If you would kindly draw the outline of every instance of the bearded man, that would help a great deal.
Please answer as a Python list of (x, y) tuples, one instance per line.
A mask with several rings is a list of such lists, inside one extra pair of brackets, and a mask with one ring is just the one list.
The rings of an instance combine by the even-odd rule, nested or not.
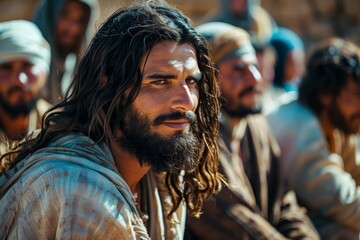
[(104, 22), (95, 36), (79, 66), (72, 83), (70, 95), (46, 114), (42, 129), (38, 135), (22, 144), (17, 152), (13, 152), (14, 160), (8, 164), (0, 180), (0, 214), (2, 221), (0, 228), (0, 238), (54, 239), (162, 239), (183, 239), (185, 206), (191, 215), (199, 215), (204, 200), (220, 188), (223, 179), (217, 170), (218, 164), (216, 139), (218, 122), (219, 96), (215, 71), (211, 61), (205, 39), (190, 26), (187, 18), (175, 9), (160, 2), (148, 2), (117, 11)]
[(298, 205), (293, 192), (285, 188), (280, 178), (279, 155), (279, 148), (267, 125), (265, 118), (261, 113), (262, 105), (263, 88), (262, 77), (258, 70), (256, 54), (251, 42), (249, 34), (244, 30), (225, 23), (215, 22), (202, 25), (196, 28), (209, 40), (212, 47), (212, 55), (219, 71), (219, 80), (223, 102), (221, 109), (221, 118), (219, 143), (220, 149), (219, 159), (220, 163), (220, 170), (226, 177), (229, 184), (225, 187), (215, 196), (205, 202), (203, 213), (199, 219), (188, 216), (186, 239), (284, 239), (318, 239), (318, 236), (307, 216)]
[(274, 132), (282, 150), (281, 162), (283, 168), (282, 175), (287, 184), (295, 190), (300, 203), (308, 209), (310, 216), (323, 239), (359, 239), (360, 231), (360, 175), (359, 158), (356, 148), (356, 135), (360, 129), (360, 51), (358, 47), (347, 41), (340, 39), (327, 39), (317, 44), (310, 52), (305, 75), (299, 91), (299, 99), (283, 105), (268, 116), (271, 128)]
[(50, 104), (40, 98), (40, 94), (46, 83), (49, 70), (50, 60), (50, 48), (48, 43), (42, 36), (40, 31), (33, 23), (22, 20), (16, 20), (0, 23), (0, 155), (7, 152), (27, 135), (36, 129), (41, 127), (41, 119), (44, 112), (50, 108)]

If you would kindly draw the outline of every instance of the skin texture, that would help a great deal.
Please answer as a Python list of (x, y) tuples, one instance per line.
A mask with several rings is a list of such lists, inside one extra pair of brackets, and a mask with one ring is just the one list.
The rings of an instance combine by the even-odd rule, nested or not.
[(222, 95), (226, 102), (224, 103), (223, 108), (226, 110), (235, 111), (240, 108), (248, 108), (250, 109), (255, 108), (261, 104), (262, 94), (263, 89), (261, 76), (257, 67), (257, 61), (256, 56), (253, 52), (248, 54), (233, 58), (223, 62), (218, 66), (220, 78), (220, 86), (222, 93)]
[[(143, 71), (143, 78), (140, 91), (132, 105), (138, 113), (152, 121), (157, 117), (164, 114), (168, 114), (172, 112), (180, 112), (195, 111), (198, 104), (199, 95), (197, 81), (202, 77), (198, 67), (195, 48), (188, 44), (181, 44), (171, 41), (164, 41), (154, 46), (148, 55), (143, 56), (141, 63)], [(130, 187), (134, 194), (140, 194), (137, 191), (139, 182), (149, 169), (149, 166), (141, 165), (131, 152), (119, 146), (113, 146), (113, 154), (120, 173)], [(183, 118), (178, 120), (169, 120), (159, 125), (154, 126), (150, 130), (166, 138), (173, 136), (180, 131), (189, 131), (190, 123)]]
[[(197, 81), (201, 79), (201, 74), (197, 62), (195, 49), (191, 45), (187, 44), (178, 45), (174, 42), (165, 42), (156, 45), (150, 53), (146, 63), (143, 57), (141, 66), (144, 66), (143, 82), (139, 94), (134, 102), (134, 106), (139, 112), (144, 113), (152, 120), (160, 115), (175, 112), (181, 112), (194, 111), (197, 107), (199, 94), (197, 86)], [(177, 131), (189, 131), (189, 123), (185, 120), (175, 120), (173, 121), (167, 121), (163, 124), (154, 128), (154, 131), (166, 137), (173, 135)]]
[(0, 65), (0, 93), (4, 100), (8, 103), (14, 106), (20, 103), (24, 102), (28, 102), (38, 97), (41, 90), (44, 86), (46, 81), (46, 75), (44, 70), (40, 66), (34, 65), (24, 59), (17, 59)]
[(60, 52), (66, 55), (71, 52), (75, 52), (80, 45), (85, 33), (87, 26), (89, 20), (90, 10), (87, 6), (82, 3), (75, 0), (68, 0), (64, 5), (62, 10), (60, 13), (58, 20), (56, 24), (55, 37)]

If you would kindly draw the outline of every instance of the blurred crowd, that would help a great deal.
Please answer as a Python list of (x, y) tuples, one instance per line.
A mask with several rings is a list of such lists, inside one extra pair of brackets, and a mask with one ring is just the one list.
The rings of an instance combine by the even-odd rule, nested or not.
[[(152, 239), (360, 239), (360, 48), (354, 43), (337, 36), (323, 38), (309, 47), (294, 30), (280, 25), (257, 0), (220, 0), (218, 14), (203, 16), (194, 29), (205, 41), (215, 72), (213, 76), (220, 90), (220, 111), (215, 114), (219, 123), (219, 133), (216, 138), (218, 153), (217, 165), (219, 173), (224, 177), (224, 183), (217, 193), (207, 197), (199, 214), (179, 213), (175, 222), (167, 219), (162, 193), (170, 190), (158, 187), (157, 195), (146, 194), (147, 207), (136, 205), (137, 210), (149, 216), (140, 218)], [(49, 207), (22, 209), (23, 201), (12, 197), (13, 186), (27, 172), (20, 169), (34, 166), (17, 160), (10, 153), (31, 137), (38, 136), (36, 145), (43, 147), (47, 145), (43, 140), (58, 130), (42, 131), (53, 124), (72, 128), (75, 123), (61, 125), (56, 119), (56, 112), (65, 109), (70, 118), (78, 119), (80, 124), (92, 126), (97, 124), (89, 111), (77, 112), (70, 107), (72, 102), (78, 101), (82, 110), (99, 104), (94, 100), (85, 102), (93, 88), (113, 83), (109, 73), (124, 63), (93, 66), (94, 83), (77, 84), (76, 79), (92, 78), (78, 66), (107, 59), (90, 47), (102, 47), (99, 42), (102, 32), (95, 35), (95, 23), (100, 16), (99, 3), (95, 0), (41, 0), (31, 20), (16, 20), (0, 22), (0, 152), (2, 156), (0, 170), (0, 216), (5, 222), (0, 227), (0, 239), (30, 236), (42, 238), (49, 235), (44, 231), (37, 235), (30, 230), (25, 231), (16, 228), (28, 228), (26, 220), (35, 222), (43, 218), (38, 211), (51, 211)], [(141, 184), (142, 194), (159, 179), (156, 174)], [(165, 102), (165, 94), (150, 97), (146, 106), (159, 104), (154, 99)], [(128, 121), (114, 121), (107, 119), (108, 115), (99, 113), (99, 118), (112, 124), (124, 124)], [(121, 111), (105, 100), (101, 107)], [(147, 56), (151, 65), (151, 57), (160, 62), (161, 54), (152, 56), (151, 51)], [(133, 36), (137, 35), (132, 26), (125, 30)], [(185, 196), (187, 207), (192, 210), (190, 202), (194, 200)], [(136, 52), (132, 52), (124, 60), (136, 58)], [(94, 153), (86, 152), (94, 157), (101, 153), (94, 147)], [(133, 138), (140, 143), (146, 145), (146, 139)], [(48, 152), (49, 156), (56, 153), (62, 146)], [(130, 65), (122, 75), (132, 74)], [(172, 196), (171, 201), (180, 206), (179, 200)], [(139, 128), (146, 129), (145, 125), (135, 121)], [(132, 40), (124, 41), (125, 46), (133, 44)], [(126, 97), (132, 96), (133, 92), (124, 91)], [(111, 46), (113, 40), (108, 40), (103, 44)], [(137, 20), (141, 18), (142, 10), (138, 10)], [(106, 53), (114, 52), (117, 48), (107, 49)], [(54, 114), (43, 117), (48, 110)], [(23, 220), (20, 227), (12, 225)], [(187, 181), (188, 175), (178, 174)], [(121, 34), (110, 30), (106, 34)], [(98, 207), (85, 205), (89, 210)], [(124, 52), (136, 51), (128, 47)], [(200, 187), (193, 191), (206, 191)], [(24, 158), (36, 153), (31, 151)], [(106, 28), (110, 24), (106, 22), (102, 27)], [(84, 54), (90, 57), (83, 61)], [(81, 204), (72, 208), (83, 208)], [(16, 215), (20, 210), (26, 213)], [(122, 97), (118, 101), (128, 101)], [(175, 192), (183, 190), (180, 186)], [(125, 24), (119, 21), (118, 26)], [(96, 225), (96, 219), (91, 223)]]

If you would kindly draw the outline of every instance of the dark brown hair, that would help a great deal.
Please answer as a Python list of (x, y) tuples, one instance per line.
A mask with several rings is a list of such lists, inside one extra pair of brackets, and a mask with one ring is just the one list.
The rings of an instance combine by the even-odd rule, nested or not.
[(350, 42), (339, 38), (331, 38), (318, 42), (310, 51), (307, 63), (305, 75), (299, 89), (299, 100), (317, 114), (319, 114), (323, 108), (323, 106), (320, 99), (323, 94), (329, 94), (334, 97), (337, 97), (341, 90), (348, 80), (350, 78), (357, 83), (360, 84), (360, 51), (358, 47)]
[[(199, 103), (196, 113), (199, 127), (198, 136), (201, 141), (200, 162), (195, 172), (187, 173), (181, 178), (179, 174), (166, 173), (166, 186), (172, 198), (174, 205), (171, 213), (177, 209), (184, 199), (191, 214), (196, 216), (200, 213), (204, 200), (220, 189), (223, 178), (218, 172), (218, 150), (216, 142), (218, 133), (219, 93), (217, 82), (217, 75), (208, 51), (208, 47), (204, 38), (191, 27), (187, 18), (177, 10), (162, 3), (150, 1), (145, 3), (117, 11), (105, 21), (96, 34), (78, 67), (71, 86), (71, 90), (67, 95), (66, 99), (53, 108), (44, 116), (42, 130), (36, 138), (24, 142), (19, 150), (10, 154), (17, 154), (11, 165), (33, 152), (47, 145), (51, 138), (60, 133), (80, 132), (86, 135), (99, 144), (104, 142), (110, 145), (115, 143), (115, 130), (122, 124), (126, 113), (139, 92), (142, 80), (142, 73), (140, 67), (140, 59), (152, 49), (159, 42), (169, 40), (193, 45), (196, 50), (199, 68), (202, 73), (202, 78), (199, 84)], [(8, 165), (4, 157), (1, 165)], [(101, 79), (107, 75), (106, 83)]]

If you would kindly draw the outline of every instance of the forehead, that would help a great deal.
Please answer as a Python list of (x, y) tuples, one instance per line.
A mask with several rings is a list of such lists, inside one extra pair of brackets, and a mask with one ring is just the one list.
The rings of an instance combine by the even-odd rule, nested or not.
[(64, 13), (68, 14), (70, 13), (76, 15), (85, 15), (89, 11), (89, 7), (85, 4), (76, 0), (68, 0), (64, 3), (61, 14), (62, 16)]
[(7, 65), (15, 65), (30, 64), (34, 64), (29, 59), (21, 57), (17, 58), (10, 59), (0, 63), (0, 66)]
[(220, 63), (219, 66), (219, 68), (227, 67), (231, 67), (237, 65), (250, 65), (257, 64), (257, 58), (255, 53), (251, 52), (252, 53), (248, 53), (233, 57)]
[(174, 41), (165, 41), (159, 43), (155, 45), (149, 53), (145, 53), (141, 61), (141, 65), (144, 70), (144, 75), (150, 71), (154, 71), (164, 69), (184, 70), (185, 69), (191, 70), (199, 68), (198, 66), (195, 48), (190, 44), (186, 43), (180, 44)]

